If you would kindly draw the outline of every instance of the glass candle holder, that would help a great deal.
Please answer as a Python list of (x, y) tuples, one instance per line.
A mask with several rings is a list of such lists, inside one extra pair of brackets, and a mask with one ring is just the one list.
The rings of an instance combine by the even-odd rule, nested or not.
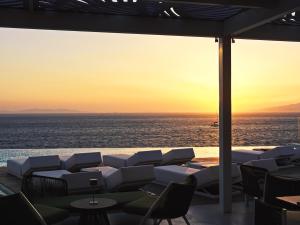
[[(89, 183), (91, 187), (95, 187), (98, 185), (98, 179), (96, 178), (91, 178), (90, 180), (89, 178)], [(92, 191), (92, 200), (88, 203), (91, 205), (97, 205), (98, 203), (98, 201), (96, 201), (94, 196), (96, 189), (96, 187), (95, 190)]]

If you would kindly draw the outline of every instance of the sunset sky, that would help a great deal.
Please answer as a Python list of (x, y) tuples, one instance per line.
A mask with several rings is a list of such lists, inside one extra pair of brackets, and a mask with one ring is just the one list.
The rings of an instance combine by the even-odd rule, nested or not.
[[(1, 40), (0, 45), (0, 112), (11, 111), (20, 111), (28, 109), (66, 109), (84, 112), (120, 112), (186, 112), (203, 113), (208, 112), (217, 113), (218, 103), (218, 46), (212, 38), (201, 38), (94, 33), (5, 29), (0, 29)], [(300, 103), (300, 60), (299, 56), (300, 48), (299, 43), (236, 40), (233, 46), (233, 82), (233, 112), (247, 112), (264, 111), (270, 107)]]

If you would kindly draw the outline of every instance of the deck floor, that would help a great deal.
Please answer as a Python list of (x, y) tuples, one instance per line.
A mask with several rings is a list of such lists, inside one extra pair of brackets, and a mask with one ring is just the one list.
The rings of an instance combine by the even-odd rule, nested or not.
[[(198, 196), (195, 196), (187, 216), (191, 224), (192, 225), (253, 225), (254, 212), (253, 205), (246, 207), (241, 196), (234, 197), (233, 202), (233, 210), (231, 214), (223, 214), (220, 209), (217, 200), (214, 200)], [(109, 214), (109, 218), (112, 225), (138, 225), (141, 217), (118, 212)], [(21, 180), (7, 174), (5, 167), (0, 167), (0, 183), (4, 184), (16, 192), (20, 191), (21, 184)], [(78, 216), (72, 216), (58, 225), (78, 225)], [(173, 225), (185, 225), (184, 221), (180, 218), (173, 220), (172, 219)], [(165, 225), (168, 223), (164, 221), (160, 224)], [(151, 220), (147, 224), (153, 224)]]

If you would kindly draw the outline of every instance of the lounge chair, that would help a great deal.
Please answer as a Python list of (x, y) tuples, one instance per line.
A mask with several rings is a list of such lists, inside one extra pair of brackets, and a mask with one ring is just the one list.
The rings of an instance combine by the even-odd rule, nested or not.
[(52, 155), (50, 156), (41, 156), (29, 157), (25, 159), (15, 159), (7, 160), (7, 164), (8, 174), (21, 178), (25, 175), (28, 175), (33, 172), (36, 171), (55, 170), (60, 169), (61, 165), (60, 163), (60, 159), (58, 155)]
[(193, 148), (183, 148), (179, 149), (173, 149), (166, 153), (162, 156), (163, 158), (161, 164), (162, 165), (181, 165), (186, 163), (192, 160), (195, 156)]
[(109, 166), (90, 168), (82, 169), (82, 171), (96, 171), (101, 172), (104, 179), (106, 190), (111, 192), (116, 191), (129, 191), (136, 190), (141, 187), (146, 186), (144, 185), (151, 183), (155, 179), (154, 174), (154, 167), (151, 165), (144, 165), (140, 166), (136, 166), (124, 167), (117, 169)]
[(85, 153), (77, 153), (70, 156), (61, 157), (62, 168), (69, 171), (74, 172), (80, 171), (80, 169), (85, 168), (92, 167), (96, 167), (101, 165), (102, 161), (101, 153), (99, 152), (89, 152)]
[(150, 195), (146, 196), (135, 201), (129, 203), (124, 206), (123, 211), (131, 214), (135, 214), (143, 216), (143, 217), (139, 224), (144, 225), (148, 219), (153, 219), (155, 225), (159, 225), (163, 220), (167, 220), (168, 224), (172, 225), (171, 219), (182, 217), (186, 223), (188, 225), (190, 224), (186, 216), (190, 206), (196, 186), (196, 179), (192, 176), (187, 176), (185, 183), (170, 183), (165, 189), (160, 196)]
[[(187, 176), (192, 175), (196, 176), (197, 182), (197, 189), (196, 193), (210, 198), (218, 198), (219, 168), (219, 166), (214, 166), (202, 169), (201, 170), (192, 168), (174, 165), (165, 166), (155, 167), (154, 170), (155, 174), (156, 182), (163, 185), (166, 185), (171, 182), (183, 182)], [(236, 164), (232, 164), (232, 183), (235, 184), (239, 183), (241, 181), (240, 170)]]
[(268, 150), (258, 150), (260, 149), (254, 150), (236, 150), (232, 151), (232, 161), (238, 163), (242, 163), (240, 164), (253, 160), (265, 159), (272, 158), (291, 158), (296, 153), (294, 147), (292, 146), (279, 146), (281, 147), (276, 147), (272, 149)]
[[(80, 172), (72, 173), (66, 170), (53, 170), (49, 171), (45, 171), (33, 172), (32, 175), (34, 176), (38, 176), (42, 178), (48, 178), (49, 180), (54, 179), (59, 179), (64, 180), (67, 184), (68, 195), (69, 194), (76, 193), (80, 193), (87, 192), (93, 190), (93, 191), (97, 190), (101, 190), (103, 187), (103, 180), (101, 172)], [(91, 187), (89, 181), (92, 177), (98, 179), (98, 183), (95, 187)]]
[(118, 168), (131, 166), (146, 165), (158, 165), (161, 163), (162, 159), (162, 154), (160, 150), (152, 150), (150, 151), (141, 151), (136, 153), (132, 155), (123, 154), (111, 155), (104, 155), (103, 158), (103, 162), (105, 166), (108, 166)]

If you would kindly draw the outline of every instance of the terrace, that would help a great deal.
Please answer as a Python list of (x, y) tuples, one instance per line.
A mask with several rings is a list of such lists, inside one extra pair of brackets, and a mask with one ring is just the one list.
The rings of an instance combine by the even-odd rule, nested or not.
[[(219, 44), (219, 89), (220, 103), (219, 107), (220, 125), (220, 210), (217, 214), (221, 224), (236, 224), (236, 217), (247, 224), (253, 216), (249, 210), (244, 211), (241, 203), (236, 203), (232, 200), (231, 167), (231, 130), (232, 126), (231, 99), (231, 45), (234, 39), (247, 39), (273, 41), (287, 41), (300, 42), (300, 21), (299, 17), (300, 1), (296, 0), (263, 0), (259, 1), (241, 0), (169, 0), (164, 1), (152, 0), (147, 1), (133, 0), (124, 1), (110, 0), (106, 1), (90, 0), (63, 0), (59, 1), (35, 0), (1, 0), (0, 5), (0, 27), (34, 29), (61, 30), (93, 32), (102, 32), (161, 35), (171, 35), (201, 37), (213, 37)], [(199, 224), (216, 224), (216, 222), (201, 220), (201, 214), (211, 210), (211, 205), (197, 206), (191, 207), (191, 217), (195, 217)], [(233, 213), (230, 215), (222, 215), (222, 213)]]

